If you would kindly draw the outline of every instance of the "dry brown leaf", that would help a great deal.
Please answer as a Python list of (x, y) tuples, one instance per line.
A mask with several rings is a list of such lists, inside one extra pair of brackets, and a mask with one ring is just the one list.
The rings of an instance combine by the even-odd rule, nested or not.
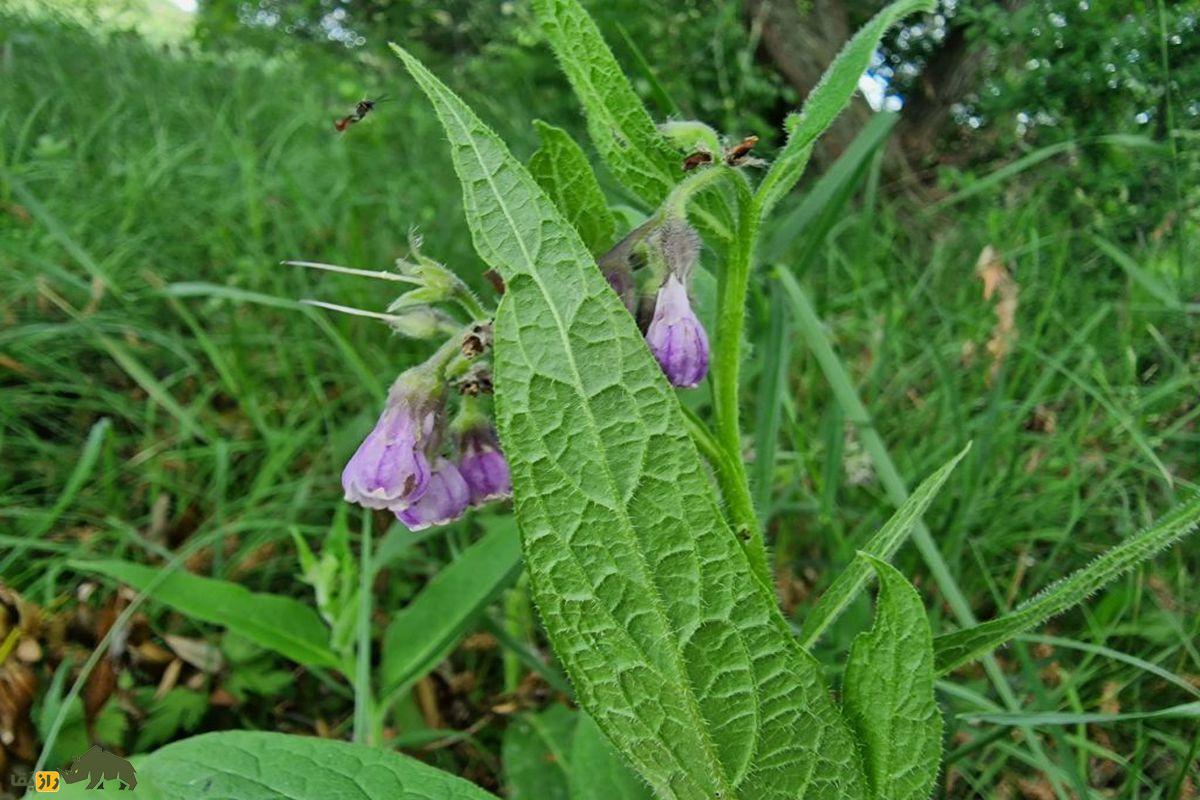
[(1120, 713), (1121, 707), (1120, 703), (1117, 697), (1121, 689), (1121, 684), (1115, 681), (1108, 681), (1103, 685), (1100, 699), (1098, 705), (1100, 712), (1108, 714), (1115, 714)]
[(499, 646), (499, 642), (493, 634), (486, 632), (476, 632), (464, 638), (461, 645), (461, 649), (468, 652), (487, 652), (494, 651)]
[(31, 637), (23, 637), (17, 645), (15, 655), (22, 661), (29, 663), (36, 663), (42, 659), (42, 648), (39, 642), (35, 639)]
[(156, 665), (169, 664), (176, 657), (168, 650), (155, 642), (147, 641), (140, 644), (132, 651), (136, 662), (140, 663)]
[(154, 695), (154, 700), (160, 700), (168, 694), (177, 685), (184, 661), (178, 658), (174, 658), (167, 666), (164, 670)]
[(432, 679), (428, 675), (416, 683), (414, 687), (418, 707), (428, 728), (444, 728), (445, 724), (438, 705), (437, 691)]
[(1052, 785), (1045, 777), (1040, 776), (1035, 779), (1018, 779), (1018, 787), (1022, 797), (1028, 800), (1057, 800), (1057, 796)]
[(983, 300), (989, 301), (996, 297), (994, 308), (996, 320), (986, 347), (991, 359), (988, 376), (989, 384), (994, 380), (1002, 364), (1014, 347), (1018, 334), (1015, 317), (1018, 306), (1019, 287), (993, 245), (987, 245), (980, 254), (975, 267), (976, 274), (983, 283)]
[(218, 687), (212, 691), (209, 701), (211, 706), (218, 707), (232, 708), (238, 705), (237, 699), (233, 694), (223, 687)]
[(1063, 672), (1058, 660), (1052, 662), (1042, 669), (1039, 674), (1042, 680), (1047, 686), (1054, 687), (1061, 685), (1063, 676)]
[(163, 637), (170, 648), (178, 657), (188, 664), (206, 673), (216, 673), (224, 667), (223, 657), (219, 649), (215, 646), (201, 639), (178, 636), (168, 634)]
[(117, 689), (118, 671), (111, 658), (105, 657), (99, 660), (92, 671), (88, 675), (83, 692), (85, 716), (89, 723), (93, 721), (97, 715)]

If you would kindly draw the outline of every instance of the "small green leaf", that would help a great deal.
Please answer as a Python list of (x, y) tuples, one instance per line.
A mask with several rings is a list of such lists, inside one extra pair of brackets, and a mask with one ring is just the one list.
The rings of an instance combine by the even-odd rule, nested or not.
[(932, 12), (936, 6), (933, 0), (898, 0), (880, 12), (858, 31), (837, 56), (807, 98), (801, 111), (790, 115), (784, 123), (789, 139), (758, 189), (757, 196), (764, 216), (796, 184), (806, 167), (814, 143), (848, 104), (857, 88), (858, 81), (868, 67), (884, 33), (904, 17), (917, 11)]
[[(494, 796), (468, 782), (396, 752), (355, 745), (340, 741), (262, 732), (232, 731), (206, 734), (174, 743), (135, 761), (137, 785), (131, 796), (156, 800), (194, 800), (198, 798), (236, 798), (240, 800), (331, 800), (335, 798), (357, 798), (361, 800), (495, 800)], [(64, 796), (86, 798), (97, 795), (82, 782), (65, 786)], [(113, 790), (114, 781), (107, 782), (105, 789)]]
[(569, 800), (569, 760), (578, 714), (558, 704), (537, 713), (527, 713), (517, 716), (505, 731), (502, 746), (502, 755), (507, 796), (511, 800)]
[(209, 702), (207, 694), (180, 687), (176, 687), (160, 698), (154, 698), (152, 692), (146, 692), (151, 696), (146, 698), (149, 714), (140, 722), (134, 752), (143, 753), (151, 748), (176, 736), (180, 729), (189, 732), (195, 729), (209, 708)]
[(86, 561), (74, 560), (69, 563), (73, 569), (102, 574), (126, 584), (191, 618), (219, 625), (300, 664), (341, 669), (345, 666), (328, 646), (328, 630), (312, 608), (289, 597), (262, 593), (253, 593), (234, 583), (203, 577), (180, 571), (164, 574), (158, 569), (116, 560)]
[(934, 697), (932, 634), (919, 594), (896, 569), (879, 559), (862, 553), (861, 558), (872, 566), (881, 580), (873, 629), (858, 636), (851, 649), (844, 680), (844, 708), (862, 743), (871, 795), (876, 800), (924, 800), (930, 796), (940, 763), (943, 721)]
[(601, 255), (614, 244), (616, 223), (584, 152), (566, 131), (535, 119), (534, 124), (541, 140), (541, 146), (530, 158), (529, 169), (534, 178), (577, 232), (593, 255)]
[(939, 636), (935, 641), (937, 673), (944, 674), (989, 652), (1019, 634), (1079, 603), (1117, 577), (1171, 544), (1196, 531), (1200, 524), (1200, 496), (1172, 510), (1151, 527), (1110, 549), (1089, 564), (1049, 587), (1007, 615), (966, 629)]
[(477, 613), (514, 579), (520, 568), (520, 548), (515, 521), (510, 517), (496, 517), (489, 520), (490, 531), (439, 572), (408, 605), (395, 614), (385, 633), (382, 646), (381, 685), (386, 696), (404, 692), (445, 658)]
[(651, 800), (652, 794), (649, 788), (626, 763), (605, 737), (593, 720), (585, 713), (580, 713), (572, 745), (570, 761), (570, 800)]
[(586, 114), (589, 134), (600, 157), (621, 183), (652, 208), (661, 203), (682, 174), (679, 157), (664, 140), (621, 69), (592, 19), (576, 0), (534, 0), (533, 7), (542, 28)]
[(609, 287), (579, 237), (504, 144), (467, 106), (411, 56), (395, 48), (429, 99), (446, 129), (476, 250), (504, 278), (507, 288), (496, 317), (494, 354), (498, 425), (513, 474), (514, 504), (533, 592), (549, 637), (576, 688), (578, 700), (626, 757), (663, 798), (840, 798), (860, 790), (864, 780), (848, 727), (832, 703), (815, 660), (797, 646), (765, 585), (759, 582), (717, 505), (713, 487), (684, 428), (682, 410), (627, 310)]
[[(956, 466), (971, 448), (969, 443), (965, 448), (922, 483), (876, 534), (862, 548), (863, 553), (888, 562), (909, 535)], [(809, 648), (834, 619), (850, 604), (869, 580), (873, 571), (867, 559), (856, 558), (834, 581), (804, 621), (800, 639), (802, 646)]]

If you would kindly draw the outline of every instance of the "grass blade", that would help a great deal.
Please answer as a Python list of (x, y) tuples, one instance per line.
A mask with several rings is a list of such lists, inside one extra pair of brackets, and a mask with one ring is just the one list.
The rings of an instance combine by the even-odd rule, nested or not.
[(1049, 645), (1093, 654), (1108, 659), (1125, 663), (1152, 674), (1200, 699), (1200, 688), (1177, 675), (1152, 662), (1108, 647), (1056, 636), (1030, 635), (1016, 637), (1022, 641)]
[(26, 533), (28, 539), (36, 539), (46, 533), (57, 521), (70, 505), (79, 491), (90, 477), (99, 456), (101, 447), (111, 426), (111, 420), (103, 417), (93, 425), (72, 472), (54, 504), (35, 526)]
[(1052, 726), (1113, 723), (1131, 720), (1164, 719), (1200, 719), (1200, 700), (1152, 711), (1117, 713), (1076, 713), (1054, 712), (1032, 713), (978, 714), (959, 715), (960, 720), (975, 723), (985, 723), (1006, 726)]

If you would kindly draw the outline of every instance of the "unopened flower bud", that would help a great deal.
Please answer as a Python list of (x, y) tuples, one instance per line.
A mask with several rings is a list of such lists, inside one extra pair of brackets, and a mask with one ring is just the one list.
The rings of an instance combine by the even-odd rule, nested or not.
[(427, 453), (435, 441), (437, 421), (442, 405), (442, 387), (436, 376), (422, 366), (407, 371), (398, 378), (390, 390), (386, 406), (375, 426), (360, 445), (343, 470), (342, 481), (346, 500), (372, 509), (403, 508), (419, 500), (427, 490), (431, 472)]
[(408, 338), (421, 339), (430, 339), (456, 330), (457, 326), (453, 318), (438, 309), (423, 305), (395, 308), (387, 321), (388, 325), (397, 333)]
[(493, 430), (487, 425), (480, 427), (473, 427), (460, 434), (459, 441), (460, 456), (458, 466), (470, 489), (471, 505), (478, 506), (490, 501), (510, 497), (512, 491), (509, 467)]
[(707, 335), (701, 323), (692, 309), (685, 285), (675, 273), (670, 272), (658, 293), (653, 316), (646, 333), (647, 343), (671, 384), (680, 388), (693, 388), (703, 380), (707, 373), (709, 358), (709, 347)]
[(660, 133), (675, 147), (684, 153), (705, 152), (711, 154), (720, 152), (720, 138), (716, 131), (706, 124), (693, 120), (681, 120), (662, 123), (658, 127)]
[(446, 524), (460, 518), (470, 502), (470, 490), (462, 474), (448, 459), (440, 457), (435, 460), (426, 491), (417, 501), (401, 509), (395, 509), (396, 517), (411, 531), (417, 531), (436, 525)]

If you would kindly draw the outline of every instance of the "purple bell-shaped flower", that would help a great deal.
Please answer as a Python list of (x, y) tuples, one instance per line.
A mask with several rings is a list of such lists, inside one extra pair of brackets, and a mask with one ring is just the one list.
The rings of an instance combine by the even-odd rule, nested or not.
[(487, 425), (468, 428), (460, 435), (459, 444), (460, 456), (458, 466), (470, 489), (471, 505), (478, 507), (490, 501), (510, 497), (512, 492), (511, 478), (508, 464), (501, 450), (493, 429)]
[(706, 377), (709, 361), (709, 343), (704, 327), (692, 309), (684, 283), (671, 270), (658, 292), (653, 315), (646, 333), (647, 343), (671, 384), (680, 388), (694, 388)]
[(418, 531), (432, 526), (446, 524), (460, 518), (470, 503), (470, 490), (463, 476), (455, 465), (446, 458), (439, 457), (435, 460), (426, 491), (416, 502), (395, 511), (397, 518), (411, 531)]
[(374, 509), (402, 509), (422, 499), (432, 479), (428, 454), (436, 444), (437, 421), (442, 408), (442, 388), (440, 382), (424, 368), (418, 367), (401, 374), (391, 388), (386, 406), (375, 426), (360, 445), (343, 470), (342, 481), (346, 500)]

